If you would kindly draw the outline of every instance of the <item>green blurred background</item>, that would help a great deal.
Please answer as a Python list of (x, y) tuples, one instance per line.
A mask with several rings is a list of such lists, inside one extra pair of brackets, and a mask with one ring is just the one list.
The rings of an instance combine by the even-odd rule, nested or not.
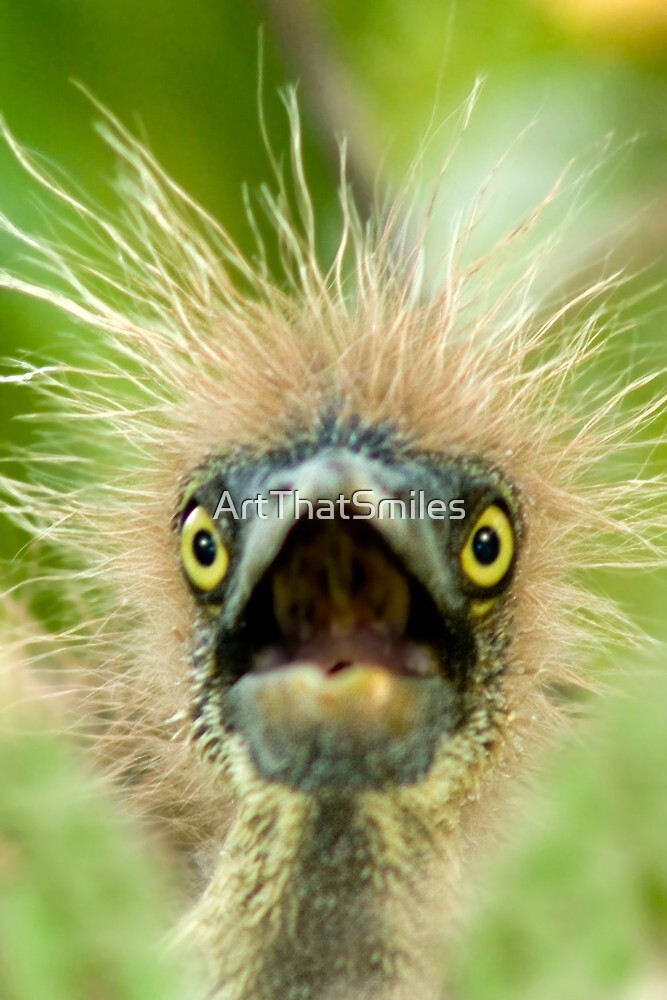
[[(334, 135), (349, 134), (352, 184), (363, 205), (378, 177), (381, 186), (399, 185), (428, 129), (448, 119), (470, 93), (479, 75), (487, 78), (462, 150), (446, 177), (434, 240), (446, 244), (449, 217), (472, 193), (529, 122), (535, 123), (511, 151), (475, 236), (483, 248), (541, 199), (571, 156), (593, 163), (613, 132), (612, 152), (586, 193), (562, 244), (542, 278), (544, 295), (557, 298), (579, 274), (625, 267), (635, 275), (625, 293), (638, 299), (628, 310), (637, 323), (600, 372), (600, 378), (633, 377), (664, 370), (667, 360), (666, 289), (647, 292), (663, 279), (667, 209), (667, 3), (663, 0), (397, 0), (189, 0), (188, 4), (167, 0), (0, 0), (0, 111), (19, 140), (103, 205), (113, 206), (114, 159), (91, 127), (100, 116), (70, 81), (79, 81), (147, 142), (166, 171), (223, 223), (245, 251), (254, 249), (243, 206), (243, 185), (256, 191), (270, 173), (258, 123), (258, 69), (263, 48), (264, 108), (274, 148), (288, 149), (288, 126), (278, 89), (297, 80), (304, 123), (306, 166), (320, 227), (322, 254), (330, 250), (337, 223), (337, 167)], [(643, 672), (634, 696), (662, 707), (646, 731), (654, 734), (652, 783), (599, 805), (597, 823), (618, 813), (646, 814), (646, 822), (618, 833), (622, 844), (635, 844), (632, 871), (641, 868), (633, 896), (597, 894), (594, 881), (587, 896), (613, 915), (598, 959), (587, 959), (584, 928), (560, 913), (555, 934), (531, 937), (536, 920), (496, 915), (492, 906), (462, 981), (462, 997), (576, 997), (605, 1000), (641, 973), (647, 953), (660, 953), (667, 923), (665, 848), (643, 832), (663, 828), (667, 783), (658, 762), (667, 756), (660, 720), (667, 698), (654, 698), (651, 677)], [(66, 319), (47, 308), (3, 291), (0, 295), (0, 356), (39, 359), (68, 356), (75, 348)], [(552, 848), (537, 835), (529, 878), (521, 861), (509, 859), (506, 883), (526, 893), (526, 908), (552, 926), (544, 910), (568, 883), (555, 877), (583, 842), (601, 844), (600, 831), (580, 829), (577, 818)], [(667, 575), (657, 572), (618, 579), (600, 574), (598, 584), (615, 595), (652, 634), (666, 638)], [(5, 148), (0, 148), (0, 211), (32, 231), (48, 228), (35, 189)], [(6, 385), (0, 388), (0, 448), (32, 445), (31, 425), (11, 419), (35, 404), (32, 394)], [(667, 467), (663, 412), (647, 430), (646, 469), (658, 473)], [(434, 179), (453, 129), (447, 124), (433, 139), (423, 162), (425, 187)], [(565, 815), (580, 817), (577, 798), (567, 799), (572, 775), (583, 773), (576, 757), (553, 781)], [(578, 976), (579, 991), (556, 974), (557, 956), (575, 949), (588, 972)], [(619, 723), (629, 770), (644, 752), (633, 741), (641, 711)], [(0, 541), (0, 556), (10, 557), (22, 541), (16, 529), (5, 525)], [(22, 267), (17, 246), (1, 237), (0, 267)], [(616, 963), (626, 921), (632, 921), (632, 945)], [(596, 786), (599, 761), (591, 757), (581, 782)], [(108, 982), (106, 996), (133, 996), (131, 988)], [(612, 886), (619, 867), (614, 860), (597, 881)], [(664, 378), (643, 390), (644, 401), (665, 388)], [(160, 986), (144, 987), (142, 996), (160, 996)], [(62, 994), (88, 996), (85, 984)], [(528, 961), (528, 980), (518, 975)]]

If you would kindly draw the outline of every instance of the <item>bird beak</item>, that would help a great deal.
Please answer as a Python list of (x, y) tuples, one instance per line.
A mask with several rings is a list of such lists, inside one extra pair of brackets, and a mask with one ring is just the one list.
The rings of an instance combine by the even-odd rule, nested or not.
[[(381, 517), (381, 502), (409, 498), (413, 472), (416, 486), (425, 486), (428, 496), (441, 497), (442, 483), (424, 482), (424, 472), (333, 448), (288, 469), (273, 470), (245, 486), (249, 500), (256, 491), (268, 499), (264, 518), (257, 511), (239, 527), (238, 560), (221, 613), (220, 662), (224, 665), (224, 642), (248, 649), (242, 667), (224, 694), (224, 724), (242, 734), (262, 775), (298, 785), (358, 781), (367, 788), (389, 780), (410, 780), (427, 766), (435, 740), (455, 725), (459, 710), (455, 685), (447, 673), (447, 626), (433, 596), (448, 591), (448, 560), (442, 557), (448, 535), (447, 522), (409, 516), (409, 508), (391, 508), (397, 516)], [(331, 514), (322, 520), (316, 515), (322, 508)]]
[[(241, 558), (227, 595), (223, 621), (226, 627), (233, 627), (243, 612), (253, 590), (282, 550), (288, 537), (299, 521), (309, 516), (309, 503), (315, 513), (323, 502), (335, 505), (338, 517), (356, 518), (373, 528), (396, 556), (431, 594), (436, 602), (444, 604), (453, 591), (448, 576), (446, 562), (442, 559), (443, 535), (447, 530), (447, 522), (409, 516), (409, 496), (411, 490), (422, 495), (422, 508), (432, 499), (443, 499), (443, 484), (434, 482), (425, 477), (424, 470), (410, 463), (389, 465), (354, 452), (330, 449), (291, 468), (279, 470), (253, 483), (248, 492), (248, 499), (260, 493), (267, 502), (263, 518), (255, 508), (244, 525)], [(403, 500), (406, 509), (384, 506), (389, 516), (382, 510), (381, 501)]]

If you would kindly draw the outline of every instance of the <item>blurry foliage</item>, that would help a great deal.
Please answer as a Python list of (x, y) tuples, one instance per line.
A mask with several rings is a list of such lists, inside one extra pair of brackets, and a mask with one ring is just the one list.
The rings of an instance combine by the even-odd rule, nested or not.
[[(459, 155), (445, 179), (440, 240), (447, 243), (447, 213), (466, 201), (530, 120), (536, 124), (514, 148), (480, 222), (480, 242), (489, 242), (541, 199), (571, 156), (595, 156), (610, 131), (621, 154), (595, 179), (551, 272), (545, 294), (556, 296), (570, 273), (623, 264), (638, 275), (627, 291), (639, 296), (628, 312), (638, 323), (600, 377), (628, 377), (663, 369), (667, 356), (663, 288), (642, 300), (641, 291), (664, 277), (664, 234), (667, 221), (667, 47), (663, 0), (591, 0), (569, 3), (546, 0), (365, 0), (282, 0), (283, 8), (317, 34), (352, 93), (350, 128), (364, 146), (361, 161), (376, 166), (386, 183), (399, 184), (429, 128), (432, 138), (424, 160), (425, 179), (435, 176), (454, 128), (448, 118), (467, 97), (480, 73), (488, 80)], [(272, 142), (280, 152), (288, 147), (288, 127), (277, 89), (303, 74), (275, 11), (281, 0), (155, 0), (91, 3), (86, 0), (0, 0), (0, 111), (19, 140), (103, 206), (113, 207), (114, 159), (90, 126), (100, 117), (69, 81), (78, 80), (146, 141), (169, 174), (220, 219), (245, 251), (253, 251), (243, 206), (243, 184), (256, 191), (269, 175), (259, 129), (257, 88), (261, 24), (264, 28), (264, 108)], [(664, 728), (667, 693), (663, 679), (632, 700), (613, 703), (594, 753), (573, 746), (549, 777), (546, 813), (497, 876), (498, 892), (476, 924), (461, 975), (462, 1000), (608, 999), (610, 987), (633, 977), (650, 945), (664, 935), (666, 890)], [(139, 947), (160, 924), (162, 881), (107, 794), (92, 788), (76, 757), (54, 737), (38, 735), (0, 743), (0, 995), (16, 1000), (58, 1000), (63, 997), (169, 998), (175, 986)], [(83, 334), (44, 306), (4, 293), (0, 297), (0, 354), (5, 357), (66, 358), (84, 349)], [(336, 166), (322, 137), (328, 126), (309, 86), (301, 83), (307, 170), (325, 247), (336, 220)], [(0, 210), (28, 229), (58, 232), (58, 220), (45, 219), (32, 185), (4, 149), (0, 149)], [(652, 630), (665, 636), (666, 574), (657, 571), (643, 580), (602, 581)], [(31, 447), (36, 439), (30, 425), (10, 419), (34, 406), (34, 394), (3, 385), (0, 389), (0, 446)], [(664, 427), (656, 421), (647, 433), (661, 440), (649, 467), (661, 472), (667, 461)], [(15, 245), (1, 238), (0, 267), (22, 267)], [(16, 530), (3, 526), (0, 555), (11, 557), (21, 540)]]
[(631, 990), (647, 981), (646, 991), (636, 995), (658, 1000), (667, 996), (667, 797), (663, 763), (667, 760), (667, 729), (664, 722), (667, 703), (667, 674), (662, 663), (651, 672), (636, 663), (636, 677), (625, 677), (618, 695), (597, 705), (584, 733), (544, 766), (532, 795), (524, 793), (515, 808), (526, 816), (525, 826), (482, 880), (482, 904), (468, 931), (459, 966), (458, 1000), (608, 1000), (635, 995)]
[(177, 892), (166, 875), (166, 860), (158, 855), (112, 791), (91, 775), (80, 758), (80, 751), (46, 728), (43, 714), (0, 714), (0, 996), (5, 1000), (185, 1000), (194, 995), (184, 971), (164, 954), (164, 942), (174, 918)]

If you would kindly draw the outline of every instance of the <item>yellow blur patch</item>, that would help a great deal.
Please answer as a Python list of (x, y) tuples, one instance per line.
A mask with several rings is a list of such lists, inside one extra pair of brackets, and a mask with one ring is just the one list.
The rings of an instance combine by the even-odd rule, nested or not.
[(263, 713), (274, 725), (292, 732), (326, 729), (333, 731), (341, 738), (356, 739), (375, 730), (394, 737), (412, 731), (422, 717), (427, 688), (421, 680), (398, 676), (377, 665), (359, 663), (333, 674), (324, 674), (319, 668), (305, 664), (298, 664), (262, 676), (255, 695)]
[(542, 0), (542, 4), (554, 18), (572, 29), (592, 35), (598, 42), (601, 38), (618, 42), (641, 43), (649, 47), (663, 46), (667, 35), (667, 3), (663, 0)]
[(491, 611), (497, 602), (497, 599), (492, 599), (484, 601), (476, 600), (471, 602), (470, 610), (472, 615), (475, 617), (482, 617)]

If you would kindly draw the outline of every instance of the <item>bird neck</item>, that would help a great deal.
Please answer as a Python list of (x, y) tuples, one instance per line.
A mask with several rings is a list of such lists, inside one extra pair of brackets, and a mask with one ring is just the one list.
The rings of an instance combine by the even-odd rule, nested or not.
[[(414, 998), (415, 983), (424, 982), (419, 996), (428, 1000), (438, 949), (432, 935), (435, 926), (441, 936), (446, 913), (455, 895), (452, 860), (455, 823), (435, 822), (430, 798), (399, 789), (393, 794), (382, 793), (305, 795), (267, 784), (259, 795), (255, 789), (245, 800), (224, 849), (218, 870), (191, 919), (204, 933), (205, 953), (224, 974), (212, 995), (221, 1000), (346, 1000), (352, 995), (373, 1000)], [(400, 993), (401, 982), (410, 982), (410, 992)]]

